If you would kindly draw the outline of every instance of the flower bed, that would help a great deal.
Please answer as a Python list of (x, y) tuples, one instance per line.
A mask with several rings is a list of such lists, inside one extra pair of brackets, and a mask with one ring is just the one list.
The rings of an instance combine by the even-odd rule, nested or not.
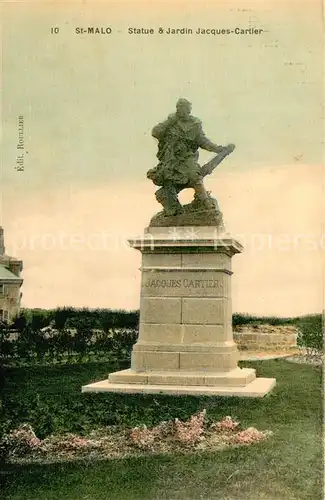
[(42, 440), (38, 439), (30, 425), (25, 424), (3, 437), (0, 443), (0, 448), (11, 463), (52, 462), (82, 459), (121, 458), (134, 455), (172, 453), (187, 453), (197, 451), (223, 449), (230, 446), (237, 446), (250, 445), (265, 439), (272, 435), (271, 431), (260, 431), (252, 427), (244, 429), (239, 422), (228, 416), (217, 422), (209, 422), (206, 417), (206, 409), (191, 417), (186, 422), (176, 419), (163, 422), (151, 428), (144, 426), (128, 429), (122, 429), (115, 427), (109, 427), (96, 430), (84, 438), (73, 434), (50, 436)]

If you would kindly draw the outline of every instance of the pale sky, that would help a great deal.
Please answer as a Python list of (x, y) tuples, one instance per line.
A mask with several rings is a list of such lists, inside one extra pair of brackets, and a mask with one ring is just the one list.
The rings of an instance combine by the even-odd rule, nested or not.
[[(160, 209), (154, 198), (155, 186), (146, 179), (146, 172), (156, 164), (156, 142), (151, 136), (151, 128), (173, 111), (178, 97), (183, 96), (193, 101), (193, 114), (201, 118), (207, 136), (219, 144), (236, 143), (236, 150), (207, 180), (207, 186), (219, 201), (228, 228), (245, 246), (244, 253), (234, 257), (233, 310), (259, 314), (297, 315), (321, 310), (323, 306), (323, 257), (325, 246), (323, 234), (324, 192), (322, 105), (323, 100), (322, 73), (323, 68), (321, 3), (257, 2), (251, 5), (232, 2), (197, 4), (143, 3), (53, 4), (53, 3), (2, 4), (3, 98), (2, 211), (1, 222), (5, 229), (7, 252), (24, 260), (23, 305), (27, 307), (53, 307), (66, 305), (133, 309), (139, 306), (140, 274), (140, 254), (126, 245), (126, 238), (142, 234), (152, 215)], [(128, 35), (128, 27), (160, 28), (237, 28), (255, 26), (266, 31), (261, 35)], [(18, 135), (18, 118), (24, 116), (24, 172), (15, 171)], [(75, 28), (89, 26), (112, 27), (112, 35), (76, 35)], [(201, 163), (211, 158), (211, 153), (201, 153)], [(59, 35), (51, 34), (51, 27), (59, 27)]]

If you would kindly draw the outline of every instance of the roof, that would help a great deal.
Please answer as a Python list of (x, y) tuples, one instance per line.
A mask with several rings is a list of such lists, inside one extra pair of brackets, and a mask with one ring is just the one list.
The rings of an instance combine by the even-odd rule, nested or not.
[(23, 261), (13, 257), (6, 255), (7, 254), (1, 255), (0, 253), (0, 266), (3, 266), (7, 268), (11, 264), (9, 263), (18, 264), (19, 262), (20, 266), (20, 270), (22, 270), (23, 266)]
[(19, 281), (19, 282), (23, 280), (22, 279), (14, 274), (5, 267), (2, 265), (0, 265), (0, 281), (2, 280)]

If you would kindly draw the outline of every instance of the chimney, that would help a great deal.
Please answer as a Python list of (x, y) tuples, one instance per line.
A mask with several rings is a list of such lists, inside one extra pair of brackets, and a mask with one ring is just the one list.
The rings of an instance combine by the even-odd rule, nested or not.
[(4, 255), (5, 254), (4, 239), (4, 232), (3, 227), (0, 226), (0, 255)]
[(20, 273), (22, 269), (22, 262), (20, 261), (14, 260), (10, 260), (9, 264), (9, 268), (12, 273), (18, 277), (20, 276)]

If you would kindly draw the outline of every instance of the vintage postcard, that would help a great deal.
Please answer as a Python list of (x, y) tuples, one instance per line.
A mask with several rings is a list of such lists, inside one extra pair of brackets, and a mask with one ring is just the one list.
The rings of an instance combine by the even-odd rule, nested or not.
[[(232, 467), (223, 456), (220, 462), (222, 480), (210, 458), (206, 459), (215, 478), (205, 476), (193, 457), (195, 481), (179, 458), (180, 476), (161, 462), (152, 465), (154, 477), (149, 479), (152, 459), (146, 455), (146, 468), (134, 465), (144, 484), (137, 484), (125, 460), (122, 467), (130, 490), (121, 488), (121, 475), (110, 462), (110, 498), (154, 498), (321, 498), (321, 473), (317, 465), (321, 452), (321, 418), (320, 365), (322, 361), (322, 312), (324, 308), (324, 208), (324, 18), (322, 0), (170, 2), (110, 1), (33, 2), (26, 0), (1, 2), (1, 132), (0, 309), (3, 349), (1, 359), (8, 381), (3, 398), (5, 421), (0, 437), (8, 435), (21, 425), (30, 425), (39, 450), (30, 454), (38, 464), (46, 454), (41, 444), (52, 435), (89, 436), (89, 431), (104, 425), (148, 426), (208, 409), (216, 396), (223, 410), (211, 409), (213, 416), (234, 431), (236, 417), (266, 433), (275, 446), (261, 443), (261, 458), (240, 449)], [(94, 465), (84, 473), (81, 483), (71, 487), (66, 468), (51, 490), (53, 469), (47, 465), (48, 483), (43, 491), (40, 476), (10, 450), (9, 465), (22, 467), (22, 475), (8, 480), (9, 498), (102, 498), (108, 485), (93, 444)], [(56, 399), (37, 386), (44, 370), (51, 387), (75, 387)], [(97, 392), (105, 392), (112, 417), (102, 416)], [(30, 388), (18, 386), (12, 370), (22, 370), (19, 380), (30, 380)], [(110, 457), (132, 456), (130, 444), (119, 456), (114, 447)], [(169, 414), (159, 397), (169, 397), (173, 408)], [(242, 441), (251, 444), (257, 434), (247, 434)], [(181, 393), (193, 403), (176, 402)], [(260, 397), (259, 411), (254, 400), (250, 411), (248, 401)], [(75, 440), (70, 455), (83, 446)], [(140, 416), (142, 404), (148, 405), (148, 414)], [(246, 401), (234, 407), (232, 396)], [(9, 394), (21, 394), (15, 403)], [(198, 403), (198, 396), (207, 398), (207, 403)], [(265, 464), (274, 464), (273, 476)], [(68, 407), (75, 423), (68, 422)], [(194, 425), (202, 425), (203, 412)], [(288, 472), (297, 465), (298, 474)]]

